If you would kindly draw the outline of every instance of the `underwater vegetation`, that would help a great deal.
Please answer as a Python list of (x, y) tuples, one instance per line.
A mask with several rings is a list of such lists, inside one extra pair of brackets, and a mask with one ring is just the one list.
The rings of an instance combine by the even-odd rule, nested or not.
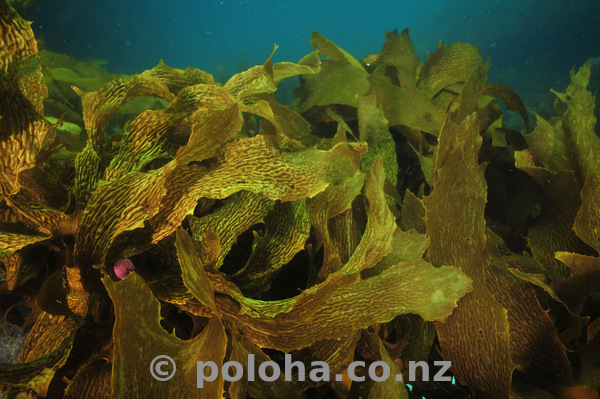
[[(600, 138), (595, 133), (595, 96), (586, 90), (592, 66), (589, 62), (571, 75), (571, 84), (563, 94), (556, 91), (555, 116), (546, 120), (536, 115), (535, 126), (517, 93), (498, 83), (487, 83), (488, 62), (484, 63), (476, 47), (461, 43), (440, 46), (424, 63), (417, 57), (407, 31), (387, 33), (382, 50), (359, 61), (316, 32), (310, 38), (314, 51), (298, 62), (264, 63), (234, 75), (222, 86), (209, 73), (190, 67), (180, 71), (161, 62), (155, 68), (130, 77), (106, 75), (92, 65), (93, 80), (74, 63), (70, 72), (58, 56), (39, 54), (31, 28), (5, 0), (0, 0), (0, 261), (3, 266), (0, 292), (3, 326), (7, 336), (18, 327), (27, 334), (16, 364), (0, 364), (0, 385), (7, 398), (597, 398), (600, 385)], [(237, 360), (247, 369), (249, 353), (255, 356), (256, 364), (270, 360), (283, 364), (284, 353), (309, 366), (315, 359), (328, 363), (330, 374), (321, 380), (225, 381), (222, 375), (196, 388), (196, 361), (213, 361), (218, 366)], [(422, 360), (433, 368), (437, 360), (451, 361), (452, 381), (429, 381), (421, 370), (409, 384), (393, 379), (352, 382), (347, 367), (355, 359), (366, 365), (355, 370), (365, 376), (370, 364), (383, 362), (409, 382), (408, 363)], [(173, 358), (178, 370), (170, 381), (154, 380), (149, 371), (151, 361), (160, 354)], [(293, 109), (277, 102), (273, 94), (282, 80), (299, 76)], [(502, 104), (522, 119), (522, 132), (504, 125)], [(128, 117), (118, 120), (119, 111), (141, 98)]]

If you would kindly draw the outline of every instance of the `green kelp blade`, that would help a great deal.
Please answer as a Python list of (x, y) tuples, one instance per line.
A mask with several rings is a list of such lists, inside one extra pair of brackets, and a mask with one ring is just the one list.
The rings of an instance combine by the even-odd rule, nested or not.
[(529, 147), (529, 151), (534, 159), (536, 164), (544, 167), (554, 174), (571, 169), (571, 159), (567, 149), (568, 143), (563, 129), (562, 128), (560, 119), (556, 118), (548, 121), (536, 114), (536, 126), (533, 132), (524, 137)]
[(382, 157), (387, 180), (395, 186), (397, 182), (398, 166), (395, 144), (392, 136), (388, 128), (388, 122), (382, 110), (377, 104), (376, 99), (374, 95), (360, 97), (357, 108), (359, 124), (359, 139), (368, 143), (368, 151), (363, 157), (361, 170), (366, 171), (370, 169), (377, 154)]
[(285, 62), (281, 62), (273, 64), (273, 68), (274, 80), (276, 84), (289, 77), (300, 75), (310, 75), (319, 73), (321, 65), (321, 63), (318, 51), (313, 51), (313, 52), (305, 56), (297, 63)]
[(264, 196), (272, 200), (290, 201), (312, 197), (324, 190), (327, 186), (357, 173), (361, 155), (366, 149), (364, 143), (341, 143), (328, 151), (323, 151), (312, 148), (292, 153), (280, 153), (263, 134), (254, 137), (239, 139), (227, 144), (217, 153), (215, 162), (209, 170), (197, 165), (177, 165), (174, 171), (169, 172), (167, 194), (162, 202), (161, 210), (150, 223), (157, 228), (152, 237), (155, 242), (174, 232), (187, 214), (191, 214), (200, 198), (224, 199), (240, 191), (247, 191)]
[(356, 108), (358, 98), (364, 94), (369, 88), (368, 73), (356, 59), (317, 32), (312, 32), (311, 41), (313, 48), (326, 58), (321, 63), (321, 69), (317, 74), (305, 76), (300, 87), (295, 90), (297, 99), (295, 111), (301, 114), (316, 106), (325, 106), (333, 104), (349, 105)]
[(375, 95), (377, 99), (377, 104), (384, 114), (389, 126), (403, 125), (420, 130), (438, 137), (441, 126), (446, 116), (446, 111), (433, 104), (430, 100), (415, 90), (396, 86), (388, 82), (381, 76), (372, 75), (368, 78), (371, 85), (371, 90)]
[[(361, 330), (357, 330), (345, 337), (340, 339), (328, 339), (319, 341), (309, 347), (290, 352), (292, 359), (300, 361), (304, 363), (306, 367), (306, 372), (309, 373), (320, 366), (312, 367), (311, 362), (317, 360), (324, 361), (329, 365), (330, 381), (334, 381), (336, 374), (342, 373), (353, 360), (357, 343), (361, 337)], [(318, 387), (324, 383), (316, 381), (311, 381), (307, 378), (304, 382), (300, 381), (294, 373), (293, 375), (293, 385), (295, 389), (303, 391), (309, 387)]]
[(439, 48), (429, 56), (420, 70), (417, 85), (427, 98), (432, 99), (443, 89), (456, 84), (466, 82), (475, 69), (482, 64), (481, 56), (476, 46), (470, 44), (460, 43), (455, 43), (449, 46), (440, 43)]
[[(159, 110), (145, 110), (127, 125), (117, 153), (104, 173), (104, 180), (112, 180), (133, 171), (141, 171), (154, 160), (178, 158), (182, 163), (187, 163), (211, 158), (225, 142), (231, 140), (241, 127), (243, 120), (234, 98), (229, 92), (220, 86), (199, 84), (181, 90), (176, 100), (172, 102), (168, 108)], [(178, 148), (186, 139), (188, 143)]]
[(385, 33), (385, 41), (376, 65), (373, 75), (387, 76), (392, 82), (401, 87), (416, 88), (416, 79), (422, 63), (416, 53), (412, 42), (409, 35), (408, 29), (404, 29), (399, 36), (396, 30)]
[[(115, 324), (113, 334), (115, 347), (114, 351), (112, 379), (113, 397), (124, 398), (185, 398), (198, 396), (196, 365), (197, 361), (212, 361), (221, 369), (227, 345), (227, 339), (224, 328), (218, 317), (213, 317), (201, 333), (192, 339), (184, 341), (166, 332), (160, 325), (160, 303), (153, 295), (146, 283), (137, 273), (133, 272), (120, 282), (114, 282), (106, 275), (102, 280), (115, 306)], [(151, 365), (157, 356), (169, 356), (176, 365), (175, 375), (169, 381), (159, 381), (152, 377), (150, 370)], [(223, 377), (220, 372), (218, 377), (213, 382), (205, 381), (202, 390), (202, 398), (221, 398), (223, 394)], [(165, 369), (172, 370), (170, 363)]]
[(481, 94), (482, 96), (489, 95), (499, 99), (505, 104), (508, 110), (519, 114), (522, 118), (525, 124), (527, 134), (530, 130), (529, 117), (524, 102), (516, 92), (510, 88), (500, 83), (488, 83), (483, 88)]
[(245, 71), (238, 73), (233, 76), (225, 83), (224, 88), (228, 90), (235, 97), (242, 102), (245, 100), (250, 100), (255, 94), (272, 93), (276, 90), (276, 85), (272, 61), (272, 57), (278, 46), (275, 46), (272, 54), (268, 58), (263, 65), (257, 65)]
[[(37, 87), (42, 86), (40, 74), (34, 72), (35, 78), (25, 78), (22, 85), (25, 93), (21, 91), (18, 81), (9, 79), (0, 69), (0, 155), (0, 196), (7, 197), (16, 194), (21, 188), (20, 173), (36, 166), (36, 161), (46, 137), (51, 127), (36, 110), (36, 106), (24, 95), (29, 94), (34, 102), (38, 102), (47, 95), (47, 90), (40, 90), (36, 92)], [(14, 64), (3, 66), (8, 69), (13, 68)], [(12, 34), (18, 37), (20, 33), (8, 31)], [(1, 25), (0, 20), (0, 29), (7, 29)], [(15, 44), (6, 44), (12, 46)]]
[[(148, 229), (153, 242), (157, 242), (177, 229), (187, 214), (191, 214), (200, 198), (222, 199), (243, 190), (263, 194), (269, 198), (287, 201), (311, 197), (324, 190), (328, 185), (357, 173), (360, 157), (366, 148), (362, 143), (340, 143), (329, 151), (321, 151), (313, 148), (293, 153), (280, 154), (263, 135), (237, 140), (226, 145), (217, 153), (215, 162), (210, 169), (197, 165), (182, 165), (175, 159), (163, 167), (146, 173), (132, 173), (120, 178), (103, 184), (95, 190), (84, 212), (76, 238), (76, 264), (103, 265), (108, 251), (119, 234), (138, 228)], [(130, 248), (131, 252), (135, 252), (135, 248)]]
[(568, 109), (561, 112), (561, 117), (566, 140), (566, 144), (572, 161), (572, 169), (582, 187), (587, 177), (591, 172), (600, 157), (600, 138), (596, 135), (594, 130), (596, 119), (594, 115), (595, 97), (592, 93), (586, 90), (591, 75), (591, 62), (589, 61), (576, 72), (571, 71), (571, 82), (564, 94), (553, 91), (558, 98), (567, 105)]

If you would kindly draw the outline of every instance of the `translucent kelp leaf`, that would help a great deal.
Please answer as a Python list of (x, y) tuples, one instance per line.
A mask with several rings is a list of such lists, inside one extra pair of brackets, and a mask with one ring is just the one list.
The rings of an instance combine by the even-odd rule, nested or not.
[(571, 160), (567, 148), (568, 144), (560, 120), (554, 119), (549, 122), (540, 116), (536, 114), (536, 127), (533, 132), (525, 136), (529, 149), (535, 160), (539, 165), (543, 166), (553, 173), (556, 174), (562, 171), (566, 171), (571, 169)]
[(369, 88), (368, 73), (356, 59), (317, 32), (313, 32), (310, 39), (314, 49), (319, 51), (319, 54), (327, 58), (321, 62), (321, 69), (318, 74), (305, 76), (301, 86), (295, 90), (297, 100), (295, 111), (301, 114), (316, 106), (324, 106), (332, 104), (338, 104), (356, 107), (358, 98), (364, 94)]
[(376, 75), (387, 76), (392, 79), (391, 82), (401, 87), (416, 88), (416, 79), (421, 63), (416, 53), (412, 42), (409, 36), (408, 29), (404, 29), (399, 36), (396, 30), (385, 33), (385, 41), (379, 57), (378, 57), (376, 67), (372, 74)]
[(571, 82), (565, 93), (554, 92), (560, 100), (567, 104), (568, 109), (561, 114), (568, 150), (573, 163), (573, 170), (581, 187), (600, 157), (600, 138), (595, 134), (594, 129), (596, 119), (594, 115), (595, 97), (586, 89), (590, 76), (591, 63), (588, 61), (577, 73), (571, 72)]
[[(495, 256), (488, 260), (489, 265), (486, 269), (486, 285), (498, 303), (507, 309), (507, 315), (510, 328), (510, 358), (519, 371), (527, 375), (535, 381), (542, 380), (551, 374), (553, 382), (569, 385), (573, 384), (573, 376), (566, 352), (553, 321), (539, 302), (535, 291), (529, 284), (518, 279), (505, 269), (507, 263), (513, 262), (517, 263), (522, 255), (512, 254), (507, 257)], [(490, 238), (490, 248), (500, 248), (503, 244), (499, 237)]]
[(396, 229), (393, 234), (392, 247), (392, 251), (387, 255), (374, 267), (363, 271), (360, 275), (364, 278), (377, 275), (381, 273), (385, 270), (401, 262), (411, 262), (422, 258), (429, 245), (429, 240), (426, 235), (418, 233), (414, 230), (404, 231), (400, 229)]
[(481, 56), (476, 46), (463, 43), (458, 43), (448, 46), (441, 43), (439, 47), (434, 53), (430, 54), (420, 71), (417, 83), (417, 87), (422, 91), (427, 98), (431, 99), (443, 89), (458, 83), (462, 83), (466, 82), (475, 69), (482, 64)]
[(44, 140), (50, 127), (37, 112), (34, 105), (21, 93), (15, 81), (15, 88), (9, 90), (0, 88), (0, 114), (0, 152), (4, 156), (0, 157), (0, 195), (7, 196), (16, 194), (20, 189), (19, 175), (22, 171), (32, 168), (36, 165), (36, 159), (41, 149)]
[[(309, 347), (291, 352), (292, 359), (300, 361), (305, 364), (307, 374), (319, 367), (312, 368), (311, 362), (317, 360), (326, 362), (329, 367), (329, 381), (336, 381), (336, 374), (340, 374), (346, 369), (353, 359), (357, 343), (361, 337), (361, 330), (357, 330), (345, 337), (340, 339), (331, 339), (319, 341)], [(324, 384), (322, 382), (312, 381), (307, 379), (302, 383), (294, 373), (292, 384), (298, 390), (303, 391), (310, 387), (316, 387)]]
[(372, 92), (376, 95), (378, 107), (380, 107), (388, 121), (389, 126), (403, 125), (429, 133), (435, 136), (439, 135), (439, 130), (446, 116), (446, 112), (440, 108), (431, 103), (430, 100), (414, 90), (396, 86), (388, 82), (382, 77), (373, 75), (368, 78), (372, 88)]
[(55, 374), (66, 362), (72, 347), (79, 324), (71, 319), (60, 316), (55, 316), (42, 312), (38, 317), (31, 331), (26, 339), (17, 364), (0, 365), (0, 386), (9, 387), (16, 390), (31, 389), (39, 396), (43, 397), (47, 395), (48, 387)]
[[(412, 262), (399, 264), (389, 268), (379, 275), (368, 279), (361, 283), (352, 284), (352, 277), (331, 277), (319, 286), (294, 298), (294, 304), (287, 300), (262, 303), (235, 295), (236, 301), (255, 308), (251, 315), (238, 314), (238, 308), (231, 299), (221, 297), (217, 298), (217, 308), (224, 318), (231, 320), (251, 341), (260, 346), (274, 348), (285, 351), (306, 347), (321, 339), (330, 339), (344, 337), (354, 330), (374, 324), (390, 321), (399, 314), (416, 313), (428, 320), (443, 320), (450, 314), (458, 299), (471, 289), (469, 281), (458, 269), (449, 267), (435, 268), (426, 262), (421, 260)], [(276, 317), (259, 316), (266, 313), (275, 313), (277, 308), (279, 313)], [(332, 280), (339, 288), (332, 290)], [(373, 300), (373, 293), (377, 293), (379, 299)], [(429, 284), (418, 284), (425, 281)]]
[(364, 171), (369, 170), (376, 155), (380, 155), (383, 159), (386, 177), (390, 183), (395, 186), (397, 182), (398, 167), (395, 143), (388, 128), (388, 123), (380, 107), (377, 106), (375, 95), (370, 95), (359, 98), (357, 109), (359, 128), (359, 139), (368, 144), (368, 151), (363, 157), (361, 168)]
[(390, 371), (390, 377), (383, 381), (377, 382), (371, 387), (367, 398), (375, 399), (382, 398), (388, 398), (409, 399), (408, 392), (405, 385), (402, 381), (396, 381), (396, 375), (401, 374), (397, 366), (393, 361), (379, 336), (370, 332), (365, 333), (365, 338), (371, 348), (375, 349), (381, 359), (382, 362), (386, 363)]
[[(104, 175), (104, 179), (109, 180), (122, 176), (128, 172), (139, 171), (156, 159), (163, 158), (169, 159), (174, 157), (176, 153), (180, 162), (200, 161), (212, 157), (222, 144), (230, 140), (241, 127), (243, 120), (233, 97), (228, 91), (217, 85), (201, 85), (181, 89), (178, 98), (165, 110), (145, 110), (128, 124), (119, 148), (119, 152), (112, 160)], [(191, 134), (186, 145), (178, 148), (182, 140), (178, 136), (177, 128), (189, 117), (192, 123)]]
[(156, 218), (150, 223), (160, 227), (153, 235), (153, 240), (157, 241), (172, 233), (187, 214), (191, 214), (198, 200), (203, 197), (217, 199), (223, 199), (243, 190), (262, 195), (274, 200), (289, 201), (311, 197), (324, 190), (328, 185), (357, 173), (361, 155), (366, 149), (362, 143), (342, 143), (327, 151), (322, 151), (314, 148), (292, 153), (281, 154), (273, 147), (265, 136), (259, 135), (255, 137), (240, 139), (226, 145), (216, 155), (215, 161), (210, 170), (193, 165), (186, 166), (180, 165), (167, 176), (167, 195)]
[(285, 62), (275, 63), (273, 66), (274, 82), (277, 84), (284, 79), (294, 76), (301, 75), (306, 75), (319, 73), (321, 63), (319, 57), (318, 51), (313, 51), (313, 52), (305, 56), (297, 63)]
[(237, 74), (233, 76), (225, 83), (224, 88), (242, 102), (251, 99), (255, 94), (272, 93), (276, 90), (276, 85), (272, 62), (272, 56), (278, 46), (275, 46), (272, 53), (263, 65), (258, 65)]
[[(192, 339), (184, 341), (166, 332), (160, 325), (160, 304), (142, 278), (137, 273), (133, 272), (119, 283), (112, 282), (107, 276), (102, 280), (115, 306), (114, 347), (112, 381), (113, 397), (146, 397), (150, 398), (169, 397), (192, 397), (198, 395), (196, 361), (213, 361), (220, 370), (224, 360), (227, 344), (227, 339), (223, 325), (217, 317), (213, 317), (201, 333)], [(149, 368), (157, 364), (151, 365), (161, 355), (170, 357), (176, 366), (175, 375), (169, 381), (158, 381), (150, 375)], [(202, 397), (213, 398), (221, 398), (223, 394), (223, 377), (220, 372), (218, 377), (213, 381), (205, 381), (202, 390)]]
[[(32, 197), (30, 190), (26, 189), (7, 199), (7, 203), (12, 207), (11, 211), (18, 215), (16, 220), (13, 221), (13, 226), (18, 230), (34, 229), (40, 233), (44, 233), (59, 237), (73, 234), (77, 228), (77, 219), (62, 212), (56, 210)], [(43, 196), (43, 192), (37, 193)], [(30, 185), (30, 189), (35, 188)]]
[(355, 174), (362, 154), (366, 149), (364, 143), (340, 143), (327, 152), (314, 148), (292, 153), (279, 153), (263, 135), (250, 138), (237, 140), (225, 146), (216, 156), (215, 166), (198, 182), (194, 184), (194, 191), (205, 197), (220, 199), (225, 198), (238, 191), (244, 190), (264, 195), (268, 198), (288, 201), (311, 197), (322, 191), (330, 184)]
[(136, 75), (130, 80), (126, 81), (120, 78), (116, 78), (105, 85), (102, 89), (92, 92), (85, 92), (75, 89), (81, 98), (83, 107), (83, 117), (89, 140), (96, 150), (102, 144), (104, 131), (108, 123), (114, 114), (124, 105), (135, 98), (147, 96), (157, 97), (168, 101), (172, 101), (176, 98), (169, 90), (167, 85), (157, 77), (149, 73)]
[[(485, 101), (492, 102), (492, 97), (490, 96), (486, 97), (481, 95), (483, 87), (485, 87), (487, 81), (490, 62), (489, 58), (486, 63), (482, 64), (475, 68), (467, 80), (459, 91), (461, 94), (459, 99), (460, 101), (455, 120), (459, 122), (463, 120), (472, 113), (477, 111), (480, 119), (490, 119), (486, 112), (485, 113), (486, 107)], [(500, 116), (495, 117), (501, 121)]]
[(46, 85), (42, 83), (42, 68), (38, 67), (35, 71), (23, 76), (19, 79), (19, 86), (21, 91), (24, 95), (31, 103), (35, 108), (38, 114), (43, 115), (44, 107), (44, 101), (48, 96), (48, 89)]

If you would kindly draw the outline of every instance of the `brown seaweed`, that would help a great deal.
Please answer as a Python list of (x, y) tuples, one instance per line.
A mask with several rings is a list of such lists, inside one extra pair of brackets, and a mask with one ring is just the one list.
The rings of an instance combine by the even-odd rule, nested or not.
[[(329, 373), (320, 381), (279, 378), (271, 382), (240, 380), (230, 383), (220, 376), (204, 384), (201, 397), (264, 398), (299, 397), (436, 397), (477, 398), (543, 397), (590, 397), (600, 387), (598, 301), (600, 266), (600, 140), (594, 131), (595, 98), (587, 89), (591, 64), (574, 73), (566, 93), (557, 93), (557, 116), (547, 121), (538, 116), (531, 134), (526, 105), (512, 89), (487, 81), (488, 62), (484, 64), (476, 47), (465, 43), (443, 44), (422, 63), (417, 56), (407, 31), (386, 33), (382, 51), (359, 61), (315, 31), (310, 39), (315, 50), (297, 63), (267, 61), (235, 75), (222, 86), (203, 70), (170, 68), (161, 61), (155, 68), (130, 77), (95, 73), (94, 83), (50, 56), (38, 61), (36, 41), (29, 26), (5, 0), (0, 3), (0, 260), (3, 266), (1, 292), (21, 298), (4, 305), (3, 320), (29, 331), (17, 364), (0, 365), (0, 387), (10, 398), (24, 392), (32, 397), (197, 397), (196, 361), (239, 361), (247, 372), (249, 353), (259, 362), (280, 361), (288, 353), (308, 367), (315, 359), (329, 364)], [(507, 196), (509, 206), (523, 206), (522, 227), (501, 235), (489, 185), (498, 184), (485, 169), (503, 163), (521, 170), (518, 178), (539, 183), (543, 205), (534, 197)], [(440, 358), (452, 362), (453, 383), (420, 379), (407, 385), (395, 378), (357, 383), (350, 378), (348, 366), (355, 359), (366, 362), (362, 374), (375, 362), (382, 362), (408, 382), (411, 362), (422, 361), (432, 367)], [(283, 79), (301, 76), (294, 110), (277, 102), (273, 94)], [(160, 382), (147, 372), (156, 355), (170, 356), (178, 367), (174, 379)], [(115, 132), (116, 115), (138, 98), (158, 99), (134, 114)], [(526, 128), (520, 133), (504, 126), (498, 99), (523, 118)], [(59, 112), (68, 108), (67, 118), (80, 127), (68, 132)], [(113, 267), (124, 262), (130, 265), (127, 277)], [(18, 314), (25, 301), (32, 311), (25, 316)], [(526, 243), (515, 249), (515, 237)]]

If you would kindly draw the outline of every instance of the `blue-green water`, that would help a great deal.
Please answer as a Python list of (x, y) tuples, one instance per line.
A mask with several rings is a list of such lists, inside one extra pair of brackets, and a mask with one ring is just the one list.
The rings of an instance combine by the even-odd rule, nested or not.
[(29, 17), (37, 35), (42, 34), (52, 50), (78, 57), (91, 57), (108, 61), (105, 67), (111, 72), (136, 73), (152, 67), (162, 58), (171, 66), (183, 68), (190, 65), (224, 77), (263, 62), (271, 52), (274, 42), (280, 46), (275, 56), (275, 61), (296, 61), (312, 50), (309, 41), (310, 32), (317, 30), (357, 58), (380, 51), (385, 31), (408, 28), (418, 53), (424, 59), (436, 48), (440, 40), (447, 44), (459, 41), (477, 44), (484, 58), (491, 57), (490, 80), (503, 82), (523, 93), (561, 89), (567, 85), (570, 67), (582, 65), (586, 59), (600, 56), (600, 0), (503, 0), (346, 1), (311, 1), (297, 2), (254, 0), (162, 1), (120, 1), (102, 0), (91, 2), (76, 0), (55, 1), (41, 0)]

